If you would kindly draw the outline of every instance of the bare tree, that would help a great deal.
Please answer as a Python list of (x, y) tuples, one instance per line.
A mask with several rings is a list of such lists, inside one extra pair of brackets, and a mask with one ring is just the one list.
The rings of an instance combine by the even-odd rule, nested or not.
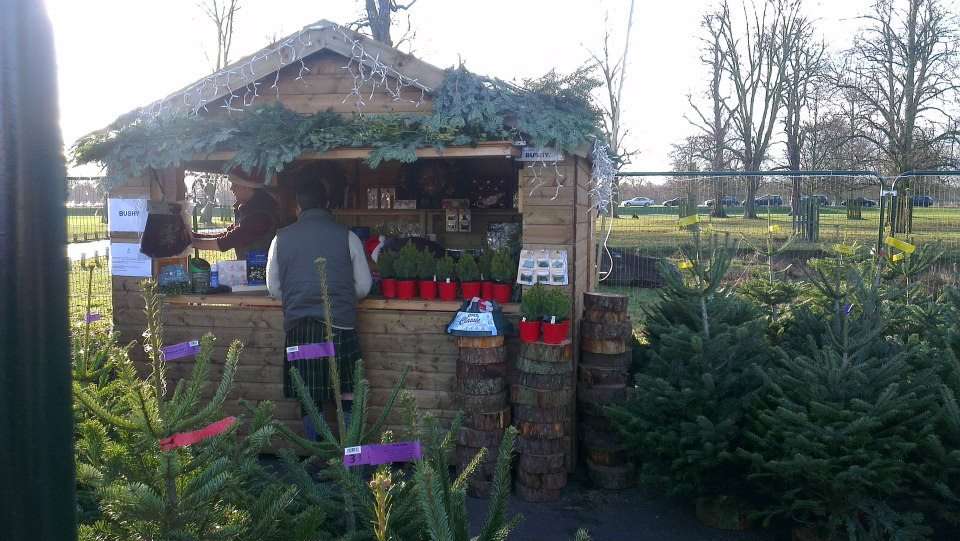
[[(688, 121), (706, 139), (706, 156), (711, 170), (718, 171), (729, 169), (731, 162), (731, 156), (729, 144), (730, 131), (733, 114), (737, 106), (730, 106), (727, 101), (728, 97), (723, 94), (725, 56), (729, 53), (724, 47), (724, 41), (721, 28), (721, 17), (719, 13), (709, 13), (702, 18), (701, 25), (705, 32), (703, 54), (700, 60), (707, 68), (710, 78), (709, 88), (706, 94), (710, 108), (707, 112), (695, 102), (692, 95), (688, 95), (688, 102), (694, 113), (696, 118), (685, 117)], [(714, 204), (710, 214), (715, 217), (726, 217), (725, 209), (722, 203), (725, 193), (725, 181), (723, 177), (717, 177), (713, 182), (713, 194)]]
[[(801, 0), (764, 0), (760, 9), (753, 3), (750, 10), (744, 4), (742, 33), (732, 16), (728, 2), (724, 0), (719, 12), (720, 29), (726, 52), (724, 66), (733, 89), (734, 106), (732, 112), (734, 133), (738, 142), (733, 151), (746, 170), (759, 170), (767, 158), (783, 103), (783, 90), (786, 80), (788, 62), (793, 50), (798, 27), (803, 20), (800, 14)], [(755, 199), (760, 179), (749, 176), (746, 180), (747, 194), (744, 217), (756, 218)]]
[(396, 0), (365, 0), (365, 16), (349, 25), (354, 30), (369, 30), (371, 38), (390, 47), (399, 47), (402, 43), (412, 41), (414, 33), (408, 16), (407, 21), (407, 29), (401, 39), (394, 43), (391, 33), (391, 26), (394, 21), (394, 13), (408, 11), (418, 0), (410, 0), (407, 4), (402, 4)]
[[(871, 13), (863, 17), (868, 26), (857, 35), (852, 48), (846, 54), (845, 69), (836, 75), (837, 85), (852, 94), (859, 105), (856, 136), (870, 142), (883, 158), (886, 174), (896, 175), (913, 170), (941, 166), (935, 160), (941, 153), (936, 150), (957, 141), (956, 114), (948, 108), (960, 89), (960, 61), (960, 38), (955, 17), (937, 0), (876, 0)], [(907, 183), (905, 194), (897, 200), (898, 214), (905, 219), (895, 226), (899, 232), (906, 230), (910, 222), (909, 187)]]
[(215, 26), (217, 38), (217, 51), (213, 71), (217, 71), (229, 64), (229, 57), (234, 31), (234, 22), (236, 13), (240, 10), (240, 0), (202, 0), (197, 4), (207, 18)]

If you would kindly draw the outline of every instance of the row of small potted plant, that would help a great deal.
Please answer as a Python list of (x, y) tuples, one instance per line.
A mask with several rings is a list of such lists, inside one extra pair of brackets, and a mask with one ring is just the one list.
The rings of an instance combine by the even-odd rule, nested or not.
[(429, 249), (419, 250), (411, 243), (407, 243), (397, 252), (383, 252), (377, 262), (380, 274), (383, 294), (385, 298), (412, 299), (418, 297), (425, 300), (437, 299), (449, 301), (458, 299), (458, 283), (464, 299), (479, 297), (494, 300), (502, 304), (511, 300), (516, 269), (516, 262), (506, 250), (488, 252), (480, 257), (480, 263), (470, 254), (465, 254), (455, 261), (449, 254), (437, 259)]
[(528, 343), (539, 341), (542, 334), (543, 343), (554, 344), (562, 343), (569, 336), (569, 318), (571, 307), (571, 300), (568, 292), (560, 288), (550, 288), (537, 284), (524, 291), (521, 303), (521, 309), (522, 319), (519, 326), (521, 340)]

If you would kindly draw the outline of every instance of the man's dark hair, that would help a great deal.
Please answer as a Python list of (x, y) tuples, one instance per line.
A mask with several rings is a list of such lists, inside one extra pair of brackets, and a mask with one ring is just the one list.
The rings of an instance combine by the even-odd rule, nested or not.
[(297, 203), (301, 210), (305, 210), (317, 208), (326, 208), (327, 204), (327, 195), (325, 185), (318, 179), (301, 182), (296, 195)]

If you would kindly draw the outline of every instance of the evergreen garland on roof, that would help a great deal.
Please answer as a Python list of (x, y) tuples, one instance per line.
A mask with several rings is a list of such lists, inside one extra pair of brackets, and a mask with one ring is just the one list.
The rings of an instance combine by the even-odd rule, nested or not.
[(522, 86), (474, 74), (462, 67), (447, 70), (445, 81), (434, 94), (433, 112), (429, 114), (355, 114), (350, 116), (327, 111), (306, 115), (293, 112), (276, 103), (252, 107), (242, 112), (223, 116), (179, 116), (148, 122), (123, 123), (119, 120), (107, 129), (82, 138), (73, 147), (74, 160), (79, 164), (97, 162), (109, 166), (112, 178), (140, 175), (147, 168), (177, 167), (197, 156), (219, 151), (235, 151), (234, 157), (224, 165), (224, 172), (238, 167), (246, 171), (278, 172), (303, 153), (327, 151), (336, 148), (374, 147), (367, 161), (372, 168), (384, 161), (393, 160), (407, 163), (415, 161), (417, 148), (473, 145), (485, 141), (523, 139), (535, 145), (554, 146), (569, 152), (587, 145), (600, 131), (599, 111), (590, 99), (590, 92), (601, 84), (586, 66), (566, 76), (552, 71), (539, 79), (525, 80)]

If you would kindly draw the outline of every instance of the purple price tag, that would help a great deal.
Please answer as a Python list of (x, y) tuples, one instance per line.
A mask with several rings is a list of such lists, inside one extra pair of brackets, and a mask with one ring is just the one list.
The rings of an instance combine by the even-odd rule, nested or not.
[(93, 311), (85, 316), (83, 321), (86, 323), (90, 323), (98, 321), (102, 319), (102, 315)]
[(296, 346), (291, 346), (286, 348), (287, 360), (290, 361), (328, 357), (334, 357), (335, 353), (333, 342), (322, 342), (320, 343), (307, 344)]
[(422, 459), (421, 443), (418, 441), (387, 444), (378, 444), (350, 447), (344, 449), (344, 464), (348, 467), (362, 465), (377, 465), (396, 462), (408, 462)]
[(191, 341), (173, 345), (162, 348), (164, 359), (168, 361), (196, 355), (200, 349), (200, 344), (198, 340)]

